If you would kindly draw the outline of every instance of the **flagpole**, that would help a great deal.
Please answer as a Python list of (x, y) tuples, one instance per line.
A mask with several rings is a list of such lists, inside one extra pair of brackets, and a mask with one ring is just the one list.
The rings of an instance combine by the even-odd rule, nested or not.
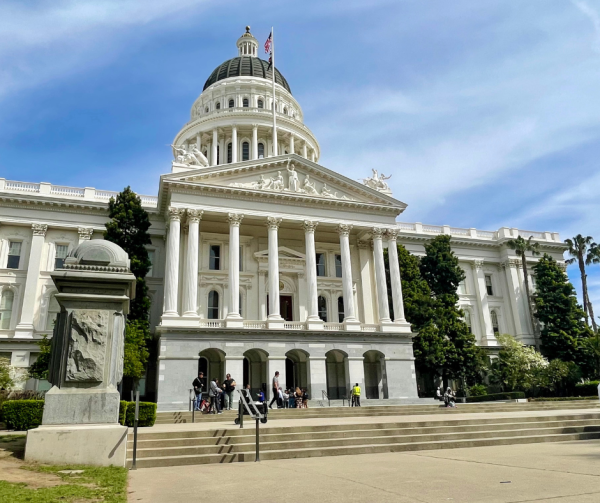
[(273, 97), (273, 134), (272, 138), (273, 146), (273, 156), (277, 156), (278, 154), (277, 138), (276, 119), (276, 106), (275, 83), (275, 68), (274, 45), (274, 39), (273, 28), (272, 26), (271, 35), (271, 51), (272, 73)]

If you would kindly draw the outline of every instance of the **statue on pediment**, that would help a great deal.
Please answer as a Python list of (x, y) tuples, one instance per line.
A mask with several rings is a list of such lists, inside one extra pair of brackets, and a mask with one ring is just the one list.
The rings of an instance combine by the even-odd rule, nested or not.
[(185, 146), (181, 145), (170, 145), (175, 150), (176, 154), (176, 162), (180, 164), (191, 166), (195, 166), (208, 167), (208, 160), (201, 151), (194, 145), (190, 151)]
[(372, 169), (373, 176), (361, 180), (363, 184), (377, 191), (391, 195), (391, 190), (386, 180), (390, 179), (392, 175), (386, 176), (382, 173), (380, 175), (376, 169)]
[(288, 184), (288, 188), (290, 192), (299, 192), (300, 190), (300, 184), (298, 176), (298, 174), (295, 169), (294, 165), (292, 163), (291, 168), (289, 167), (286, 168), (289, 174)]
[(306, 194), (313, 195), (318, 195), (314, 182), (310, 182), (310, 178), (308, 174), (306, 174), (302, 189)]

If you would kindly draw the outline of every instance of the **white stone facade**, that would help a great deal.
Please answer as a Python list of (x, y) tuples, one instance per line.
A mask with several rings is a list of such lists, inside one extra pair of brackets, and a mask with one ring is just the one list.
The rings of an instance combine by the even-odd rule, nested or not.
[[(191, 153), (194, 146), (203, 156), (187, 157), (174, 149), (175, 160), (169, 173), (161, 176), (158, 197), (141, 196), (152, 220), (151, 271), (147, 278), (152, 304), (150, 319), (157, 341), (157, 365), (145, 384), (149, 395), (157, 398), (160, 410), (187, 409), (190, 384), (200, 367), (216, 378), (230, 372), (238, 382), (257, 388), (269, 383), (275, 369), (281, 373), (280, 383), (308, 388), (311, 398), (321, 398), (324, 390), (334, 397), (344, 395), (351, 383), (360, 382), (367, 398), (417, 398), (411, 328), (404, 318), (400, 273), (393, 259), (390, 274), (392, 300), (388, 301), (383, 252), (389, 245), (393, 257), (396, 241), (419, 256), (428, 240), (440, 234), (452, 235), (452, 245), (467, 276), (460, 290), (460, 304), (480, 345), (495, 347), (494, 331), (513, 334), (529, 345), (535, 342), (524, 295), (522, 270), (514, 253), (505, 243), (520, 234), (539, 242), (541, 250), (562, 261), (564, 246), (557, 234), (502, 228), (495, 232), (396, 222), (407, 205), (392, 197), (384, 178), (376, 173), (362, 184), (317, 164), (320, 153), (318, 142), (302, 121), (302, 110), (289, 92), (277, 84), (278, 113), (277, 134), (280, 155), (272, 156), (272, 81), (263, 78), (236, 76), (219, 80), (204, 90), (192, 107), (192, 120), (176, 135), (174, 146)], [(9, 357), (16, 372), (22, 372), (36, 359), (38, 338), (50, 332), (57, 307), (50, 272), (60, 265), (65, 254), (84, 239), (102, 239), (111, 192), (0, 179), (0, 355)], [(238, 50), (254, 52), (254, 41), (242, 37)], [(216, 109), (216, 100), (224, 104), (233, 98), (235, 107)], [(231, 156), (217, 158), (215, 145)], [(40, 384), (30, 381), (22, 385), (31, 388)]]

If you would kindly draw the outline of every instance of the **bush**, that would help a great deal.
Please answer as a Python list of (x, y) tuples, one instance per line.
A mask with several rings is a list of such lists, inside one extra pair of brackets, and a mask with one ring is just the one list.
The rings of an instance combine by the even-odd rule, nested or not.
[(488, 394), (487, 392), (487, 388), (485, 385), (481, 384), (476, 384), (469, 388), (469, 396), (483, 396)]
[(491, 394), (487, 395), (467, 397), (466, 401), (469, 403), (475, 402), (496, 401), (500, 400), (504, 400), (525, 399), (525, 393), (521, 392), (505, 392), (503, 393)]
[[(156, 412), (157, 404), (152, 402), (139, 402), (139, 411), (138, 426), (143, 427), (148, 427), (153, 426), (156, 420)], [(128, 402), (126, 409), (126, 417), (125, 426), (134, 427), (135, 411), (135, 402)]]
[(8, 400), (3, 403), (1, 413), (3, 419), (8, 429), (21, 430), (26, 430), (38, 427), (42, 422), (44, 404), (44, 400)]
[(567, 401), (590, 400), (599, 400), (598, 396), (593, 396), (583, 397), (579, 396), (577, 397), (550, 397), (534, 398), (530, 398), (529, 401), (532, 402), (555, 401)]
[(600, 381), (588, 381), (590, 382), (576, 384), (575, 388), (575, 392), (581, 396), (591, 396), (593, 395), (598, 396), (598, 386), (600, 383)]
[(127, 407), (129, 402), (121, 400), (119, 406), (119, 418), (118, 420), (120, 425), (125, 425)]

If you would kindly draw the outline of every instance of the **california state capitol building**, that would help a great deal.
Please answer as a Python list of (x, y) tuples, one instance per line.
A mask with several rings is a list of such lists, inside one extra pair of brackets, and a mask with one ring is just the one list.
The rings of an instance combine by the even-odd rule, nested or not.
[[(270, 378), (278, 370), (282, 385), (307, 388), (312, 399), (343, 397), (353, 383), (361, 383), (364, 399), (416, 399), (418, 395), (410, 324), (405, 320), (396, 244), (403, 244), (412, 254), (423, 255), (426, 242), (439, 235), (447, 235), (467, 277), (458, 289), (465, 320), (480, 345), (494, 353), (495, 333), (510, 333), (526, 344), (535, 344), (525, 293), (521, 261), (505, 244), (520, 235), (538, 242), (541, 250), (562, 263), (565, 246), (557, 233), (503, 227), (495, 231), (401, 222), (409, 194), (393, 194), (378, 166), (364, 165), (363, 181), (354, 180), (320, 165), (321, 150), (317, 139), (304, 123), (302, 109), (285, 77), (276, 69), (274, 82), (270, 63), (259, 58), (259, 44), (248, 28), (237, 42), (237, 55), (212, 70), (191, 108), (190, 119), (172, 140), (174, 160), (160, 177), (158, 195), (140, 195), (143, 205), (150, 215), (152, 244), (148, 246), (152, 267), (147, 279), (151, 304), (150, 322), (156, 343), (146, 378), (141, 381), (142, 394), (158, 403), (158, 411), (187, 410), (191, 382), (200, 369), (210, 378), (231, 374), (237, 383), (270, 390)], [(109, 199), (118, 193), (89, 187), (82, 188), (0, 179), (0, 357), (9, 358), (13, 374), (25, 389), (47, 389), (49, 383), (25, 378), (29, 366), (36, 360), (42, 335), (50, 336), (59, 307), (50, 273), (61, 267), (69, 252), (84, 240), (103, 239)], [(389, 279), (383, 262), (386, 247), (390, 257)]]

